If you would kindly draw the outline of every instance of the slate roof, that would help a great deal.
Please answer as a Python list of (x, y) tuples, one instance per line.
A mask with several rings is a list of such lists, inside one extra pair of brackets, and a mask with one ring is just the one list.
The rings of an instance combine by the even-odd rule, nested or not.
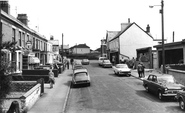
[(109, 41), (113, 39), (120, 31), (107, 31), (106, 37), (106, 41)]
[(76, 45), (70, 48), (70, 49), (77, 48), (91, 48), (85, 44), (78, 44), (80, 45)]
[(148, 35), (153, 39), (153, 37), (149, 34), (144, 31), (146, 30), (144, 30), (134, 22), (129, 24), (123, 29), (123, 30), (117, 33), (118, 34), (109, 41), (111, 41), (117, 38), (119, 38), (119, 36), (129, 29), (133, 24), (134, 26), (134, 24), (138, 27), (144, 32)]

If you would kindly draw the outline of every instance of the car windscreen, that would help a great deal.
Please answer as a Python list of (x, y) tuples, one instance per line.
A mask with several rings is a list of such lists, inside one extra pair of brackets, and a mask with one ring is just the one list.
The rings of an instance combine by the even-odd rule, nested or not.
[(83, 72), (79, 72), (81, 73), (75, 73), (75, 78), (78, 77), (86, 77), (87, 75), (87, 73)]
[(108, 60), (104, 60), (104, 63), (110, 63), (110, 61)]
[(165, 83), (175, 83), (175, 79), (172, 77), (159, 77), (158, 80), (158, 82)]
[(116, 68), (128, 68), (128, 66), (126, 65), (116, 65)]

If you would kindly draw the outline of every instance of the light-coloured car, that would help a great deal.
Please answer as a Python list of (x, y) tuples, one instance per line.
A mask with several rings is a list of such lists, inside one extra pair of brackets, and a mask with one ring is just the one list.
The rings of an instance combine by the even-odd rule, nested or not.
[(99, 57), (98, 64), (99, 62), (99, 66), (102, 66), (103, 60), (107, 60), (107, 58), (105, 57)]
[(117, 65), (113, 66), (113, 70), (116, 75), (125, 75), (130, 76), (131, 74), (131, 70), (132, 69), (128, 68), (127, 64), (115, 64)]
[(75, 87), (76, 85), (80, 85), (84, 84), (90, 86), (90, 77), (88, 72), (87, 69), (83, 68), (82, 69), (78, 69), (74, 70), (72, 78), (72, 86)]
[(83, 65), (74, 65), (73, 71), (74, 70), (80, 69), (84, 68)]
[(111, 64), (110, 60), (103, 60), (102, 63), (102, 67), (105, 67), (103, 68), (107, 67), (111, 68), (112, 66), (112, 62)]
[(81, 64), (84, 65), (89, 65), (89, 63), (90, 63), (88, 59), (82, 59)]

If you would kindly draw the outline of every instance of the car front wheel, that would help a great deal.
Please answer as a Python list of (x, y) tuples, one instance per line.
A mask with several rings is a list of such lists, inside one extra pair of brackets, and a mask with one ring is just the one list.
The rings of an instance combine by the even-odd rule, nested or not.
[(149, 89), (147, 85), (146, 84), (145, 88), (148, 93), (149, 93)]
[(179, 107), (183, 110), (185, 110), (185, 104), (183, 100), (181, 98), (179, 101)]
[(158, 98), (161, 100), (163, 100), (163, 96), (160, 90), (158, 93)]

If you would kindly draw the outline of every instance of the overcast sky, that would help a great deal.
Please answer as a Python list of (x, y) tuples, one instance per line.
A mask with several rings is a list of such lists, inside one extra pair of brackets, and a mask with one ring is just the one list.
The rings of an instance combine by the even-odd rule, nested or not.
[[(149, 5), (161, 5), (161, 0), (9, 0), (10, 8), (10, 12), (15, 18), (17, 14), (27, 14), (29, 20), (28, 24), (30, 28), (34, 29), (40, 33), (40, 34), (44, 35), (49, 39), (50, 35), (54, 35), (54, 39), (58, 39), (62, 45), (62, 32), (64, 35), (64, 45), (69, 44), (70, 47), (76, 44), (81, 44), (86, 43), (90, 48), (94, 50), (100, 47), (100, 40), (106, 37), (106, 31), (120, 31), (121, 27), (121, 23), (125, 23), (128, 22), (128, 18), (130, 18), (130, 21), (135, 23), (145, 30), (148, 23), (151, 28), (151, 32), (152, 36), (156, 39), (161, 39), (161, 15), (159, 11), (162, 7), (158, 6), (149, 9)], [(185, 38), (185, 30), (183, 26), (185, 26), (185, 18), (184, 13), (185, 9), (184, 4), (185, 4), (185, 0), (164, 0), (164, 19), (165, 27), (164, 25), (165, 33), (165, 37), (167, 40), (167, 42), (172, 42), (172, 32), (175, 31), (175, 41), (180, 41)]]

